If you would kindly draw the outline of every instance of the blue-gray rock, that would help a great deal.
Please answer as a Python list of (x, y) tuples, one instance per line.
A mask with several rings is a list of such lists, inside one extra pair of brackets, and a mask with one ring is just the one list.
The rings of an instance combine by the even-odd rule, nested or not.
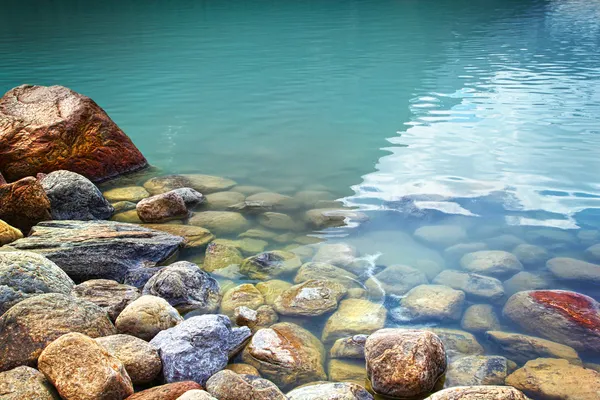
[(204, 195), (194, 189), (187, 187), (182, 188), (171, 190), (181, 196), (184, 202), (187, 207), (193, 207), (203, 203), (206, 199)]
[(31, 251), (43, 255), (54, 262), (76, 282), (80, 282), (92, 279), (110, 279), (122, 282), (128, 271), (162, 262), (174, 254), (183, 243), (184, 239), (167, 233), (142, 227), (138, 225), (108, 221), (47, 221), (32, 227), (31, 236), (18, 240), (5, 247), (10, 249)]
[(4, 252), (0, 253), (0, 316), (12, 306), (29, 297), (44, 293), (56, 293), (69, 294), (74, 285), (74, 283), (63, 270), (60, 269), (55, 263), (44, 257), (36, 253), (20, 251), (13, 252)]
[(130, 285), (142, 290), (149, 279), (155, 274), (161, 270), (165, 268), (165, 266), (155, 266), (152, 264), (133, 269), (127, 271), (124, 278), (124, 284)]
[(188, 319), (174, 327), (158, 333), (150, 342), (159, 352), (163, 365), (163, 371), (164, 379), (168, 382), (175, 382), (187, 380), (192, 380), (202, 385), (214, 374), (222, 369), (227, 365), (229, 358), (238, 353), (251, 335), (250, 329), (246, 327), (232, 328), (230, 319), (223, 315), (203, 315)]
[(221, 299), (219, 283), (207, 273), (203, 271), (195, 264), (185, 261), (181, 261), (170, 265), (162, 269), (155, 274), (148, 280), (143, 289), (143, 295), (152, 295), (164, 298), (166, 300), (181, 313), (185, 313), (194, 310), (203, 313), (211, 313), (216, 311), (220, 304)]
[(114, 212), (114, 208), (103, 196), (99, 189), (88, 179), (83, 176), (73, 172), (64, 170), (60, 170), (52, 172), (44, 177), (40, 182), (50, 201), (52, 218), (56, 220), (88, 220), (107, 219), (111, 217)]

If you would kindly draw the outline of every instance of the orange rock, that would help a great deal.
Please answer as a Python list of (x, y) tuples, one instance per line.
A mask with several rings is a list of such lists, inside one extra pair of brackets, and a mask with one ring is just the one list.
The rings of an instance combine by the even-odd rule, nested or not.
[(14, 181), (27, 176), (35, 176), (38, 172), (46, 173), (63, 169), (78, 173), (93, 181), (102, 181), (129, 172), (135, 171), (147, 166), (147, 161), (128, 137), (93, 100), (62, 86), (44, 86), (22, 85), (7, 92), (0, 100), (0, 169), (8, 181)]
[[(50, 211), (51, 206), (48, 198), (41, 184), (33, 177), (27, 177), (16, 182), (8, 184), (0, 185), (0, 219), (28, 234), (30, 228), (39, 222), (52, 219)], [(0, 148), (2, 145), (2, 137), (0, 132)]]
[(175, 400), (183, 394), (188, 391), (196, 389), (202, 389), (201, 385), (192, 381), (183, 381), (154, 387), (132, 395), (125, 400)]

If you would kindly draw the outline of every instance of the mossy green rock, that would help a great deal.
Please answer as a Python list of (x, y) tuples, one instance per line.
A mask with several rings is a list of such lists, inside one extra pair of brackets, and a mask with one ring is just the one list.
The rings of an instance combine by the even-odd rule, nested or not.
[(339, 283), (348, 288), (356, 288), (361, 286), (356, 275), (343, 269), (327, 263), (315, 262), (309, 262), (302, 265), (298, 271), (294, 279), (294, 283), (301, 283), (313, 279), (325, 279)]
[(241, 214), (235, 212), (223, 211), (205, 211), (194, 214), (189, 221), (190, 225), (200, 226), (209, 230), (217, 235), (228, 235), (244, 231), (248, 229), (250, 225), (249, 221)]
[(298, 269), (301, 265), (301, 261), (294, 253), (283, 251), (268, 251), (245, 259), (242, 263), (240, 270), (240, 272), (251, 279), (266, 280), (283, 275), (292, 273)]
[(338, 339), (358, 334), (370, 334), (384, 327), (385, 324), (387, 311), (383, 305), (366, 300), (360, 299), (347, 299), (340, 302), (338, 310), (330, 316), (325, 325), (322, 335), (322, 341), (325, 343), (331, 343)]
[(281, 280), (273, 279), (262, 282), (257, 283), (256, 287), (263, 295), (265, 299), (266, 304), (270, 305), (274, 305), (275, 301), (281, 294), (292, 286), (289, 282)]
[(183, 174), (181, 175), (170, 175), (152, 178), (145, 182), (143, 186), (146, 190), (152, 194), (164, 193), (176, 189), (189, 187), (194, 189), (205, 195), (211, 193), (228, 190), (237, 184), (236, 182), (230, 179), (214, 176), (198, 174)]
[(294, 316), (318, 316), (332, 311), (336, 309), (341, 298), (346, 295), (347, 289), (342, 285), (336, 282), (322, 279), (320, 280), (309, 280), (300, 284), (293, 286), (282, 293), (275, 301), (275, 310), (280, 314)]
[(207, 247), (204, 261), (202, 269), (207, 272), (212, 272), (229, 267), (232, 265), (238, 265), (242, 263), (243, 259), (239, 250), (231, 246), (219, 243), (212, 242)]
[(123, 187), (111, 189), (104, 192), (103, 191), (103, 195), (109, 202), (127, 201), (136, 203), (141, 200), (150, 196), (150, 194), (145, 188), (138, 186), (129, 186), (127, 187)]

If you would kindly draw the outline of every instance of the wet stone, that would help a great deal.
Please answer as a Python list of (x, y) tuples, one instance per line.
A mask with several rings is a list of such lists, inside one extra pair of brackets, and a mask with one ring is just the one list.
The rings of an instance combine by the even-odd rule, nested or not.
[(443, 285), (465, 292), (466, 296), (475, 300), (483, 300), (495, 303), (501, 301), (504, 297), (504, 288), (501, 281), (495, 278), (482, 275), (462, 272), (454, 270), (443, 270), (433, 281), (434, 284)]
[(278, 235), (278, 233), (262, 229), (250, 229), (238, 235), (241, 238), (253, 238), (257, 239), (268, 240), (272, 239)]
[(176, 219), (183, 219), (188, 217), (189, 212), (182, 197), (178, 193), (171, 191), (146, 198), (137, 203), (136, 208), (139, 217), (143, 222), (154, 223), (163, 222)]
[(430, 226), (423, 226), (419, 228), (414, 232), (414, 236), (418, 239), (434, 246), (442, 247), (446, 247), (454, 245), (463, 241), (467, 238), (467, 233), (463, 227), (451, 225), (432, 225)]
[(247, 230), (250, 225), (249, 221), (241, 214), (236, 212), (224, 211), (204, 211), (202, 212), (196, 213), (190, 218), (189, 223), (190, 225), (199, 226), (208, 229), (217, 236), (235, 234)]
[(264, 298), (261, 292), (252, 284), (243, 284), (238, 286), (237, 286), (230, 289), (224, 294), (221, 303), (220, 312), (233, 318), (236, 308), (243, 306), (255, 311), (261, 306), (265, 304)]
[(530, 267), (534, 267), (539, 265), (543, 265), (550, 257), (549, 253), (542, 247), (534, 245), (526, 244), (520, 244), (514, 248), (513, 253), (526, 268)]
[(507, 251), (525, 243), (525, 241), (519, 237), (511, 234), (504, 234), (497, 236), (486, 239), (485, 242), (490, 249), (495, 250), (503, 250)]
[(233, 265), (240, 265), (243, 259), (239, 250), (231, 246), (224, 244), (212, 242), (207, 247), (205, 254), (204, 262), (202, 269), (207, 272), (212, 272), (226, 268), (227, 268)]
[(365, 282), (365, 286), (372, 298), (381, 298), (390, 295), (401, 296), (405, 294), (413, 288), (417, 286), (429, 283), (425, 274), (417, 269), (409, 266), (401, 265), (393, 265), (386, 268), (371, 277)]
[(312, 260), (314, 262), (319, 262), (331, 264), (343, 268), (354, 262), (357, 256), (357, 252), (355, 248), (345, 243), (326, 243), (318, 245), (318, 249)]
[(507, 358), (499, 356), (466, 356), (451, 362), (446, 373), (445, 387), (459, 386), (488, 385), (503, 385), (508, 373)]
[(35, 369), (27, 366), (22, 366), (0, 373), (0, 393), (2, 400), (59, 400), (60, 398), (57, 392), (44, 375)]
[(539, 273), (538, 272), (534, 273), (524, 271), (516, 274), (503, 283), (507, 297), (511, 296), (517, 292), (530, 290), (547, 289), (552, 288), (554, 284), (549, 274)]
[(220, 239), (216, 239), (213, 243), (219, 244), (223, 244), (228, 246), (233, 247), (239, 250), (243, 253), (247, 255), (252, 255), (263, 252), (268, 245), (268, 242), (263, 240), (250, 238), (243, 238), (238, 240)]
[(240, 272), (251, 279), (266, 280), (283, 275), (292, 273), (298, 269), (302, 264), (300, 259), (293, 253), (285, 251), (268, 251), (245, 259), (241, 265)]
[(124, 201), (136, 203), (141, 200), (150, 196), (148, 192), (145, 188), (138, 186), (128, 186), (126, 187), (114, 188), (103, 192), (103, 196), (110, 202), (117, 202)]
[(346, 338), (342, 338), (335, 341), (330, 350), (329, 354), (331, 358), (341, 358), (360, 359), (364, 359), (364, 348), (368, 335), (355, 335)]
[(223, 370), (213, 375), (206, 383), (206, 390), (212, 395), (221, 400), (239, 400), (243, 399), (262, 400), (287, 400), (287, 397), (278, 389), (276, 385), (269, 381), (253, 375), (240, 375), (230, 370)]
[(474, 242), (470, 243), (459, 243), (446, 248), (444, 251), (444, 255), (446, 259), (459, 260), (466, 254), (483, 250), (487, 250), (487, 245), (482, 242)]
[(572, 258), (559, 257), (550, 259), (546, 264), (547, 269), (557, 278), (564, 281), (572, 281), (587, 284), (600, 284), (600, 265), (590, 263)]
[(364, 360), (338, 359), (331, 359), (328, 363), (328, 368), (327, 368), (329, 380), (336, 382), (352, 382), (363, 386), (367, 380), (367, 373)]
[(595, 245), (588, 247), (585, 251), (585, 253), (586, 257), (594, 262), (600, 262), (600, 244), (595, 244)]
[(382, 328), (385, 324), (387, 311), (384, 306), (367, 300), (359, 299), (347, 299), (341, 301), (338, 310), (330, 316), (326, 323), (322, 333), (322, 341), (325, 343), (330, 343), (342, 338), (358, 334), (370, 334)]
[(176, 189), (189, 187), (194, 189), (201, 193), (206, 194), (227, 190), (236, 185), (235, 181), (226, 178), (214, 176), (197, 174), (184, 174), (180, 175), (170, 175), (152, 178), (144, 183), (144, 188), (152, 194), (164, 193)]
[(330, 264), (317, 262), (309, 262), (302, 265), (294, 278), (294, 283), (301, 283), (313, 279), (326, 279), (341, 284), (348, 288), (359, 287), (358, 278), (355, 274)]
[(135, 210), (136, 206), (136, 203), (131, 202), (127, 201), (120, 201), (118, 202), (112, 203), (112, 205), (115, 210), (115, 214), (127, 211)]
[(266, 304), (273, 306), (275, 302), (279, 295), (291, 287), (293, 287), (291, 283), (281, 280), (269, 280), (262, 282), (257, 282), (256, 287), (261, 293), (264, 297)]
[(202, 248), (208, 245), (216, 237), (207, 229), (195, 226), (169, 223), (165, 223), (163, 224), (145, 224), (144, 227), (168, 233), (172, 235), (179, 236), (184, 238), (183, 247), (186, 248)]
[(281, 294), (275, 301), (274, 306), (276, 311), (280, 314), (294, 316), (319, 316), (337, 309), (338, 303), (347, 293), (347, 289), (342, 285), (336, 282), (325, 280), (310, 280), (294, 286), (281, 293)]
[(144, 295), (139, 298), (127, 306), (119, 315), (115, 323), (116, 328), (119, 333), (131, 335), (147, 341), (151, 340), (159, 332), (175, 326), (184, 320), (179, 313), (165, 300), (157, 296)]
[(486, 334), (487, 339), (492, 343), (497, 346), (506, 357), (521, 365), (532, 359), (541, 358), (558, 358), (565, 359), (574, 364), (581, 365), (581, 361), (576, 351), (571, 347), (544, 339), (537, 337), (522, 334), (499, 331), (488, 331)]
[(310, 227), (318, 230), (327, 228), (344, 226), (353, 222), (362, 222), (368, 219), (366, 215), (357, 211), (346, 209), (324, 208), (319, 208), (306, 211), (304, 219)]
[(141, 295), (139, 290), (135, 287), (123, 284), (110, 280), (98, 279), (100, 280), (90, 280), (73, 287), (71, 295), (91, 302), (97, 305), (107, 312), (112, 322), (114, 322), (123, 309)]
[(501, 276), (510, 276), (522, 271), (523, 267), (519, 260), (511, 253), (504, 251), (477, 251), (479, 252), (469, 253), (462, 257), (460, 261), (461, 268), (469, 272), (498, 277)]
[(373, 396), (363, 387), (354, 383), (347, 382), (341, 383), (332, 383), (326, 382), (298, 388), (287, 393), (289, 400), (365, 400), (372, 400)]
[[(227, 210), (229, 207), (242, 202), (245, 200), (246, 196), (237, 192), (228, 191), (224, 192), (218, 192), (210, 194), (206, 196), (206, 200), (203, 205), (203, 208), (213, 210)], [(236, 210), (230, 210), (233, 211), (238, 211)]]
[(251, 195), (246, 198), (246, 202), (258, 202), (264, 206), (269, 207), (273, 210), (279, 210), (286, 211), (298, 209), (298, 205), (292, 197), (284, 195), (278, 193), (268, 192), (263, 192)]
[(390, 311), (392, 318), (398, 321), (459, 321), (462, 317), (465, 295), (463, 291), (453, 289), (447, 286), (441, 285), (420, 285), (410, 290), (402, 300), (400, 306)]
[(461, 330), (442, 328), (426, 328), (437, 335), (443, 342), (449, 361), (452, 361), (459, 358), (472, 355), (484, 355), (484, 350), (473, 334)]
[(232, 364), (228, 364), (225, 368), (225, 369), (230, 370), (238, 374), (260, 376), (258, 370), (254, 367), (248, 364), (242, 363), (234, 363)]
[(461, 328), (467, 331), (475, 333), (483, 333), (487, 331), (496, 330), (500, 329), (500, 322), (492, 306), (488, 304), (477, 304), (470, 306), (466, 309), (461, 322)]
[(273, 212), (267, 212), (258, 216), (258, 222), (265, 227), (270, 229), (281, 230), (285, 230), (287, 231), (292, 230), (296, 230), (297, 226), (296, 222), (289, 216), (285, 214)]

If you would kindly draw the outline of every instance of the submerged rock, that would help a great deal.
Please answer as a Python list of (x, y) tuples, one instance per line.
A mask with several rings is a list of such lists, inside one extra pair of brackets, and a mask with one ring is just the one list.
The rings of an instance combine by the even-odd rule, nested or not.
[(343, 383), (322, 383), (301, 387), (293, 390), (287, 393), (289, 400), (372, 400), (373, 396), (363, 387), (354, 383), (345, 382)]
[(388, 267), (369, 278), (365, 283), (365, 286), (368, 290), (370, 295), (374, 298), (381, 298), (387, 295), (392, 295), (401, 296), (405, 294), (415, 287), (421, 285), (430, 283), (424, 273), (417, 269), (409, 266), (398, 265)]
[(465, 310), (461, 323), (462, 328), (468, 331), (476, 333), (483, 333), (487, 331), (500, 329), (500, 322), (492, 306), (488, 304), (474, 304)]
[(305, 213), (305, 220), (313, 229), (323, 229), (333, 227), (345, 226), (351, 221), (363, 222), (369, 218), (366, 215), (360, 212), (348, 209), (319, 208), (310, 210)]
[(233, 265), (240, 265), (243, 261), (241, 253), (235, 247), (213, 242), (208, 245), (205, 254), (204, 265), (203, 263), (202, 269), (208, 272), (212, 272), (229, 267)]
[(509, 297), (516, 293), (521, 291), (545, 289), (552, 288), (553, 284), (552, 280), (548, 273), (532, 273), (524, 271), (516, 274), (503, 283), (507, 297)]
[(441, 285), (420, 285), (410, 290), (401, 301), (401, 306), (395, 309), (391, 310), (391, 317), (399, 321), (457, 321), (461, 319), (465, 299), (465, 295), (463, 291), (453, 289), (447, 286)]
[(250, 195), (246, 198), (246, 202), (256, 202), (261, 203), (263, 207), (267, 207), (273, 210), (289, 211), (297, 209), (298, 205), (292, 197), (271, 192), (263, 192)]
[(0, 246), (10, 243), (23, 237), (23, 235), (21, 231), (13, 227), (0, 219)]
[(279, 318), (278, 315), (272, 307), (268, 305), (263, 305), (254, 310), (245, 306), (239, 306), (234, 309), (234, 321), (239, 326), (246, 326), (250, 328), (253, 333), (263, 328), (267, 328), (278, 322)]
[(514, 294), (507, 302), (503, 310), (504, 315), (525, 330), (550, 340), (570, 346), (577, 350), (600, 353), (600, 305), (592, 298), (576, 292), (557, 290), (522, 291)]
[(137, 203), (136, 208), (137, 213), (141, 221), (149, 223), (165, 222), (166, 221), (186, 218), (188, 216), (189, 212), (182, 196), (180, 196), (176, 191), (170, 191), (143, 199)]
[(249, 238), (242, 238), (237, 240), (223, 239), (216, 239), (213, 243), (226, 245), (235, 248), (239, 250), (244, 254), (251, 255), (257, 254), (263, 252), (268, 245), (267, 241), (257, 239)]
[(190, 225), (199, 226), (207, 229), (217, 235), (228, 235), (242, 232), (248, 229), (250, 225), (249, 221), (240, 213), (227, 211), (204, 211), (202, 212), (196, 213), (190, 218), (189, 223)]
[(508, 373), (507, 358), (498, 356), (468, 356), (457, 359), (450, 364), (446, 373), (445, 386), (449, 387), (456, 386), (487, 385), (503, 385)]
[(252, 279), (263, 280), (267, 280), (276, 277), (294, 272), (300, 267), (302, 263), (300, 259), (293, 253), (285, 251), (268, 251), (248, 258), (243, 261), (240, 268), (240, 272)]
[(385, 324), (387, 311), (383, 305), (360, 299), (347, 299), (340, 302), (338, 310), (330, 316), (326, 323), (322, 333), (322, 342), (327, 343), (333, 342), (338, 339), (358, 334), (370, 334), (382, 328)]
[(116, 333), (115, 328), (104, 310), (90, 302), (57, 293), (49, 293), (35, 296), (24, 300), (13, 306), (0, 317), (0, 349), (4, 349), (0, 361), (0, 372), (22, 365), (34, 366), (41, 352), (48, 344), (62, 335), (72, 332), (78, 332), (93, 337), (97, 337), (109, 335)]
[(33, 368), (25, 366), (21, 366), (5, 372), (0, 372), (0, 392), (3, 400), (59, 400), (60, 398), (54, 387), (48, 381), (43, 374)]
[(213, 375), (206, 383), (206, 390), (212, 395), (221, 400), (240, 400), (244, 399), (261, 400), (287, 400), (287, 397), (278, 389), (276, 385), (269, 381), (253, 375), (241, 375), (229, 370), (222, 370)]
[(364, 360), (338, 359), (331, 359), (328, 363), (327, 373), (330, 381), (339, 382), (352, 382), (363, 386), (367, 380), (367, 374)]
[(126, 135), (92, 99), (61, 86), (44, 86), (22, 85), (7, 92), (0, 100), (0, 169), (8, 180), (12, 181), (28, 176), (60, 170), (69, 170), (80, 174), (95, 182), (105, 180), (146, 167), (148, 162)]
[(264, 298), (266, 304), (273, 306), (275, 302), (279, 295), (292, 286), (289, 282), (281, 280), (274, 279), (262, 282), (258, 282), (255, 287), (260, 291)]
[(435, 393), (425, 399), (427, 400), (529, 400), (521, 391), (509, 386), (485, 386), (467, 386), (448, 388)]
[(301, 316), (319, 316), (337, 309), (338, 303), (347, 293), (347, 289), (339, 283), (327, 280), (310, 280), (294, 286), (293, 286), (282, 293), (275, 301), (274, 305), (277, 312), (282, 315)]
[(445, 247), (451, 246), (464, 241), (467, 237), (467, 233), (463, 227), (454, 225), (432, 225), (430, 226), (423, 226), (417, 229), (414, 233), (415, 237), (434, 246)]
[(360, 287), (358, 278), (355, 274), (330, 264), (317, 262), (310, 262), (302, 265), (294, 278), (294, 283), (298, 284), (313, 279), (324, 279), (339, 283), (347, 288)]
[(572, 258), (562, 257), (549, 259), (546, 265), (547, 269), (558, 279), (564, 281), (569, 281), (578, 282), (586, 284), (600, 284), (600, 265), (590, 263)]
[(145, 198), (149, 197), (150, 195), (146, 189), (142, 187), (138, 186), (128, 186), (126, 187), (119, 187), (108, 190), (102, 193), (105, 199), (111, 202), (117, 202), (124, 201), (136, 203)]
[(514, 248), (513, 253), (525, 267), (534, 267), (537, 265), (543, 265), (550, 257), (549, 253), (542, 247), (534, 245), (526, 244), (520, 244)]
[(345, 243), (323, 243), (318, 246), (318, 249), (312, 260), (314, 262), (328, 263), (342, 268), (346, 267), (355, 261), (358, 254), (355, 248)]
[[(228, 191), (223, 192), (218, 192), (210, 194), (206, 196), (206, 201), (202, 207), (206, 209), (217, 210), (227, 210), (231, 206), (244, 202), (246, 196), (240, 193), (236, 192)], [(231, 210), (234, 211), (240, 211), (238, 210)]]
[(191, 208), (203, 203), (206, 201), (206, 197), (203, 194), (192, 188), (186, 187), (174, 189), (170, 192), (178, 194), (184, 201), (186, 207)]
[(469, 253), (462, 257), (460, 261), (461, 268), (469, 272), (492, 276), (510, 276), (522, 271), (523, 267), (521, 263), (516, 256), (505, 251), (478, 251), (473, 253)]
[(120, 360), (112, 355), (103, 347), (91, 338), (80, 333), (70, 333), (60, 337), (48, 345), (40, 355), (38, 365), (40, 370), (57, 389), (63, 399), (68, 400), (75, 400), (84, 398), (95, 399), (110, 399), (121, 400), (134, 393), (131, 380)]
[(183, 381), (179, 382), (171, 383), (147, 389), (129, 396), (126, 400), (178, 400), (183, 395), (191, 391), (201, 390), (202, 386), (195, 382), (191, 381)]
[(0, 315), (7, 311), (10, 307), (27, 298), (44, 293), (59, 293), (68, 295), (75, 284), (56, 264), (44, 257), (35, 253), (19, 251), (14, 252), (0, 252)]
[(17, 228), (26, 234), (28, 233), (31, 227), (42, 221), (51, 220), (51, 204), (41, 184), (34, 177), (28, 177), (9, 184), (0, 185), (0, 219)]
[(286, 214), (279, 213), (273, 212), (265, 212), (258, 217), (258, 222), (263, 226), (270, 229), (281, 230), (296, 230), (298, 225), (291, 217)]
[(500, 331), (488, 331), (486, 334), (487, 339), (494, 344), (510, 359), (521, 365), (532, 359), (541, 358), (559, 358), (568, 360), (573, 364), (581, 365), (581, 361), (576, 351), (571, 347), (544, 339), (517, 333), (512, 333)]
[(195, 226), (169, 223), (163, 224), (145, 224), (144, 227), (151, 229), (165, 232), (175, 236), (179, 236), (184, 238), (183, 247), (186, 248), (202, 248), (206, 246), (215, 239), (215, 236), (208, 230), (204, 228)]
[(70, 171), (60, 170), (49, 173), (41, 180), (41, 184), (49, 199), (51, 204), (51, 215), (54, 220), (101, 220), (108, 219), (114, 214), (114, 208), (104, 197), (97, 187), (89, 180), (85, 177), (79, 174)]
[(323, 366), (325, 355), (324, 347), (318, 339), (307, 330), (291, 323), (278, 323), (266, 329), (262, 329), (255, 333), (245, 350), (242, 357), (245, 362), (257, 368), (261, 375), (271, 380), (281, 388), (286, 389), (310, 382), (327, 379)]
[(119, 333), (127, 334), (149, 341), (160, 332), (175, 326), (184, 320), (174, 307), (173, 307), (165, 300), (159, 297), (148, 295), (144, 295), (131, 303), (122, 311), (116, 320), (115, 325)]
[(443, 270), (433, 281), (434, 284), (443, 285), (465, 292), (466, 296), (475, 300), (483, 300), (496, 303), (504, 298), (504, 288), (501, 281), (495, 278), (482, 275), (462, 272), (454, 270)]
[(39, 223), (33, 230), (30, 236), (11, 243), (8, 247), (17, 250), (28, 250), (45, 256), (54, 262), (77, 283), (91, 279), (111, 279), (122, 282), (128, 271), (143, 267), (148, 263), (160, 263), (175, 253), (183, 242), (183, 238), (158, 231), (152, 230), (135, 225), (106, 221), (55, 221)]
[(367, 372), (373, 389), (376, 393), (393, 397), (412, 397), (422, 395), (431, 391), (446, 369), (446, 356), (443, 343), (436, 335), (430, 332), (418, 330), (392, 329), (382, 329), (369, 336), (365, 345), (365, 353)]
[(173, 382), (185, 380), (192, 380), (202, 385), (214, 374), (225, 367), (230, 357), (234, 356), (242, 347), (251, 335), (248, 327), (232, 328), (228, 317), (221, 315), (203, 315), (190, 318), (173, 328), (161, 332), (149, 343), (158, 349), (163, 365), (163, 376), (167, 382)]
[(236, 185), (235, 181), (226, 178), (214, 176), (198, 174), (184, 174), (180, 175), (170, 175), (152, 178), (144, 183), (143, 187), (152, 194), (158, 194), (167, 192), (176, 189), (186, 188), (191, 188), (201, 193), (206, 194), (223, 191), (227, 190)]
[(443, 342), (449, 361), (453, 361), (459, 358), (472, 355), (482, 355), (485, 351), (474, 335), (465, 331), (455, 329), (439, 328), (426, 328), (426, 329), (436, 334)]
[(330, 358), (343, 358), (360, 359), (364, 359), (364, 348), (368, 335), (354, 335), (349, 337), (339, 339), (335, 341), (330, 350), (329, 354)]
[(232, 317), (236, 308), (242, 306), (255, 310), (264, 304), (264, 298), (260, 291), (252, 284), (243, 284), (229, 289), (224, 295), (221, 304), (220, 312), (228, 316)]
[(118, 283), (118, 282), (111, 280), (97, 279), (99, 280), (89, 280), (78, 285), (73, 288), (71, 295), (91, 302), (97, 305), (107, 312), (111, 320), (114, 322), (125, 307), (141, 296), (140, 291), (135, 287)]

